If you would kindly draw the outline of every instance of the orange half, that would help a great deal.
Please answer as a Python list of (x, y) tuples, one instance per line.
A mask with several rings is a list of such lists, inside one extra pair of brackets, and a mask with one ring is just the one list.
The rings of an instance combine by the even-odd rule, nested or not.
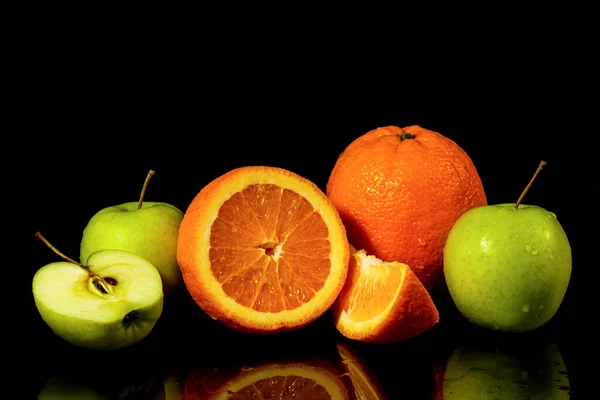
[(288, 170), (264, 166), (248, 166), (232, 170), (209, 183), (195, 197), (184, 214), (179, 233), (177, 258), (187, 289), (200, 308), (213, 318), (234, 329), (250, 333), (262, 334), (297, 329), (311, 322), (328, 310), (341, 290), (347, 274), (349, 250), (345, 229), (337, 211), (323, 192), (312, 182)]
[(265, 365), (254, 368), (250, 367), (242, 368), (234, 373), (223, 372), (218, 369), (193, 369), (187, 377), (182, 396), (184, 400), (233, 400), (268, 399), (349, 400), (348, 392), (340, 378), (329, 369), (302, 363), (286, 363)]
[(348, 277), (342, 290), (332, 309), (335, 325), (343, 336), (359, 341), (377, 343), (392, 343), (418, 336), (439, 321), (439, 313), (429, 293), (408, 265), (398, 262), (385, 262), (361, 250), (357, 251), (353, 249), (349, 264)]

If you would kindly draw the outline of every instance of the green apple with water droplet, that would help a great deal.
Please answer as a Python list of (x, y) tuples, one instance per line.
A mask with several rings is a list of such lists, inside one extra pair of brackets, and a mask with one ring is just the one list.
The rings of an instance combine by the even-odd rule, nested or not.
[(183, 216), (182, 211), (170, 204), (163, 202), (154, 202), (144, 201), (144, 195), (150, 179), (154, 174), (154, 170), (150, 170), (144, 183), (139, 201), (125, 203), (107, 207), (95, 213), (85, 226), (80, 245), (80, 262), (86, 263), (90, 255), (98, 250), (115, 249), (130, 251), (150, 261), (158, 270), (162, 278), (164, 291), (167, 296), (176, 292), (182, 287), (183, 279), (176, 258), (177, 241), (179, 229)]
[(458, 309), (471, 323), (494, 330), (508, 332), (522, 332), (534, 330), (549, 322), (559, 309), (568, 288), (572, 267), (571, 247), (566, 234), (555, 214), (539, 206), (520, 204), (523, 197), (546, 162), (542, 161), (536, 172), (516, 203), (495, 204), (472, 209), (460, 216), (451, 229), (445, 243), (443, 255), (443, 270), (449, 293)]
[(99, 350), (113, 350), (128, 347), (141, 341), (152, 331), (163, 311), (163, 294), (161, 278), (156, 268), (147, 260), (133, 253), (122, 250), (101, 250), (90, 255), (85, 265), (68, 258), (57, 250), (39, 232), (35, 235), (66, 261), (53, 262), (41, 267), (34, 275), (32, 288), (35, 304), (42, 318), (55, 334), (73, 345), (84, 348)]

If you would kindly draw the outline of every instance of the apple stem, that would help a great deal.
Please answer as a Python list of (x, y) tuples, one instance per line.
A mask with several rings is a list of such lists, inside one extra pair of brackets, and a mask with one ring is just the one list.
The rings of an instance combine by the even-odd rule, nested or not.
[(514, 206), (516, 210), (519, 206), (522, 200), (530, 188), (533, 182), (539, 173), (542, 169), (547, 163), (543, 160), (542, 160), (539, 165), (530, 181), (521, 194)]
[(138, 209), (142, 208), (144, 198), (147, 187), (151, 178), (155, 173), (155, 171), (151, 170), (150, 170), (147, 175), (144, 183), (142, 189), (140, 196), (138, 205)]
[(61, 252), (55, 247), (46, 239), (43, 236), (40, 232), (36, 232), (35, 236), (41, 240), (43, 242), (52, 250), (58, 255), (62, 258), (71, 263), (75, 264), (88, 271), (89, 271), (89, 267), (78, 262), (68, 257)]

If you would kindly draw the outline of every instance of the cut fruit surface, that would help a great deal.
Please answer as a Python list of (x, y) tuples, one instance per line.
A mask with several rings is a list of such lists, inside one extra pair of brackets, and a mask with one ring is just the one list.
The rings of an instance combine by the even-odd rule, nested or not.
[(336, 327), (345, 337), (363, 342), (384, 343), (392, 343), (411, 338), (421, 334), (439, 321), (439, 313), (429, 293), (408, 265), (397, 262), (385, 262), (371, 255), (367, 255), (365, 251), (352, 249), (346, 282), (332, 309), (334, 320)]
[(348, 392), (340, 378), (332, 371), (326, 368), (300, 363), (287, 363), (283, 364), (269, 364), (256, 367), (245, 367), (233, 372), (216, 369), (197, 368), (191, 371), (186, 380), (183, 393), (183, 400), (211, 400), (280, 399), (341, 400), (349, 400)]
[(209, 183), (201, 190), (188, 207), (180, 227), (178, 242), (178, 261), (188, 290), (195, 301), (211, 317), (230, 327), (244, 332), (262, 334), (300, 328), (322, 315), (332, 305), (340, 291), (347, 275), (349, 248), (344, 227), (336, 210), (322, 191), (312, 182), (285, 169), (262, 166), (249, 166), (232, 170)]

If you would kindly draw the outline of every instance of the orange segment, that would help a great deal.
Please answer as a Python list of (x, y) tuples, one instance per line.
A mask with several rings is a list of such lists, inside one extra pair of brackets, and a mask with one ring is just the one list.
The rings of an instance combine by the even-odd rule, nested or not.
[(348, 303), (345, 311), (352, 320), (356, 322), (368, 321), (374, 317), (382, 314), (390, 304), (392, 304), (399, 291), (398, 290), (402, 285), (406, 272), (405, 267), (396, 265), (390, 266), (376, 263), (374, 256), (367, 256), (366, 262), (360, 266), (369, 265), (363, 270), (352, 274), (349, 289)]
[(270, 364), (252, 368), (243, 368), (231, 373), (215, 369), (195, 369), (191, 371), (186, 380), (183, 393), (183, 400), (213, 400), (276, 399), (344, 400), (349, 400), (348, 392), (340, 378), (331, 371), (325, 368), (302, 363), (288, 363), (286, 364)]
[(429, 293), (408, 265), (397, 262), (384, 262), (374, 256), (367, 255), (365, 251), (352, 249), (347, 280), (333, 307), (333, 315), (336, 327), (345, 337), (363, 342), (384, 343), (396, 342), (414, 337), (422, 333), (439, 321), (438, 311)]
[(289, 171), (273, 167), (248, 166), (233, 170), (212, 181), (199, 192), (186, 211), (179, 231), (178, 260), (188, 290), (198, 305), (212, 317), (233, 328), (251, 333), (265, 333), (296, 329), (319, 317), (332, 305), (343, 285), (347, 272), (349, 249), (344, 227), (337, 211), (323, 192), (312, 182)]

